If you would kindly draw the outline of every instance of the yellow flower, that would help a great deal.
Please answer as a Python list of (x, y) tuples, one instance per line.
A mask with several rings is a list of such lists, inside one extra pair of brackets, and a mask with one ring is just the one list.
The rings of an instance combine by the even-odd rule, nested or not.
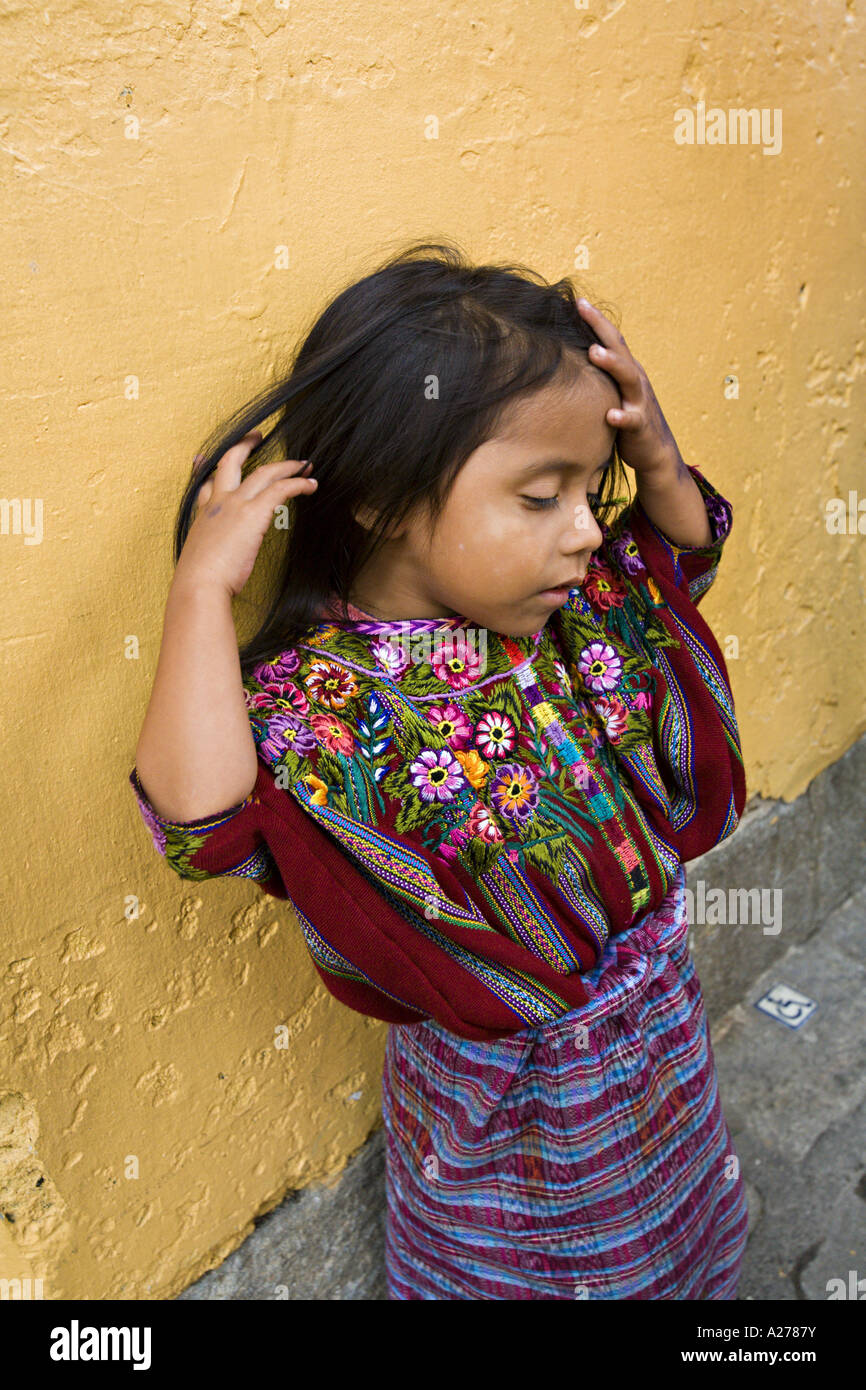
[(309, 786), (315, 789), (311, 798), (311, 802), (316, 805), (322, 806), (327, 805), (327, 785), (323, 782), (314, 774), (310, 774), (302, 780)]
[(489, 770), (488, 765), (474, 749), (467, 751), (455, 751), (455, 755), (463, 767), (470, 784), (476, 789), (483, 787)]

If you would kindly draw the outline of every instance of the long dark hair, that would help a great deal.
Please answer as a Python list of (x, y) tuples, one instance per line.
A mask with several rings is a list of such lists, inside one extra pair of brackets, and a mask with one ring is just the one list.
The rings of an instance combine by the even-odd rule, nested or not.
[[(289, 524), (283, 534), (278, 582), (264, 620), (239, 652), (243, 674), (298, 642), (321, 619), (320, 612), (332, 593), (345, 604), (362, 565), (378, 547), (387, 528), (425, 500), (433, 523), (442, 511), (452, 481), (471, 453), (494, 433), (507, 404), (522, 392), (539, 389), (559, 372), (597, 371), (586, 350), (597, 338), (575, 307), (579, 290), (568, 277), (551, 284), (524, 265), (473, 265), (452, 241), (416, 241), (335, 296), (309, 330), (287, 374), (233, 415), (202, 448), (202, 459), (181, 500), (175, 528), (174, 561), (180, 557), (198, 492), (225, 452), (273, 416), (278, 416), (244, 466), (244, 475), (269, 458), (310, 459), (319, 488), (286, 503)], [(629, 482), (617, 454), (591, 507), (601, 523), (624, 497), (614, 495)], [(357, 509), (365, 509), (369, 530), (354, 520)], [(599, 305), (615, 323), (611, 308)]]

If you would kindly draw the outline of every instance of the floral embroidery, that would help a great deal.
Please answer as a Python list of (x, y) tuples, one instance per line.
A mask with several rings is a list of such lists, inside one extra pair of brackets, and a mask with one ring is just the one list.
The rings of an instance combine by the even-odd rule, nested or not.
[(646, 571), (641, 557), (637, 545), (631, 532), (627, 527), (623, 527), (618, 537), (610, 543), (610, 551), (618, 566), (629, 575), (635, 575)]
[(502, 833), (485, 806), (477, 801), (470, 815), (465, 834), (478, 836), (482, 839), (492, 843), (502, 839)]
[[(378, 826), (400, 835), (415, 831), (428, 851), (462, 863), (473, 875), (484, 874), (501, 851), (514, 863), (526, 861), (554, 873), (569, 841), (591, 842), (593, 833), (622, 835), (609, 816), (624, 805), (617, 759), (638, 752), (650, 776), (657, 651), (680, 643), (658, 616), (664, 598), (643, 562), (626, 518), (601, 527), (605, 544), (592, 561), (585, 580), (541, 632), (519, 639), (486, 632), (461, 617), (404, 622), (319, 622), (298, 647), (259, 665), (244, 684), (260, 755), (276, 772), (285, 769), (284, 785), (304, 785), (313, 805), (327, 807), (352, 822)], [(635, 856), (617, 841), (624, 865)], [(534, 692), (530, 701), (521, 692), (529, 682)]]
[(498, 772), (491, 786), (491, 797), (499, 811), (514, 821), (523, 821), (530, 817), (538, 804), (537, 780), (531, 767), (518, 764), (506, 764)]
[(432, 660), (432, 668), (438, 680), (446, 680), (453, 689), (462, 690), (473, 684), (478, 679), (481, 665), (481, 657), (479, 653), (470, 648), (464, 640), (458, 639), (450, 644), (450, 652), (446, 658)]
[(317, 805), (328, 805), (328, 790), (327, 785), (323, 782), (314, 774), (308, 774), (302, 781), (314, 791), (310, 801)]
[(261, 753), (268, 762), (275, 762), (280, 760), (285, 752), (290, 750), (301, 755), (311, 753), (318, 745), (316, 734), (296, 715), (277, 712), (266, 722), (264, 732), (258, 746)]
[(599, 692), (616, 689), (620, 682), (623, 671), (623, 663), (609, 644), (602, 642), (593, 642), (580, 653), (578, 669), (590, 691)]
[(448, 750), (443, 748), (436, 752), (432, 750), (424, 750), (416, 761), (411, 764), (409, 774), (422, 799), (428, 801), (451, 801), (457, 791), (463, 788), (466, 780), (456, 757)]
[(394, 679), (400, 679), (405, 673), (409, 664), (408, 654), (403, 653), (397, 644), (387, 641), (377, 641), (371, 644), (371, 651), (376, 661), (383, 672)]
[(569, 696), (572, 691), (572, 684), (565, 667), (562, 661), (557, 657), (553, 664), (557, 679), (557, 685), (555, 693), (565, 696)]
[(464, 753), (458, 750), (456, 755), (464, 770), (468, 781), (476, 789), (483, 787), (488, 777), (489, 766), (474, 749)]
[[(496, 932), (527, 948), (565, 976), (581, 968), (572, 943), (578, 938), (598, 946), (657, 898), (679, 863), (735, 829), (744, 791), (737, 730), (726, 674), (687, 603), (665, 602), (659, 584), (692, 598), (709, 588), (731, 509), (723, 500), (714, 505), (699, 474), (715, 539), (707, 548), (679, 548), (661, 533), (653, 540), (638, 510), (602, 528), (604, 543), (585, 580), (531, 638), (489, 633), (460, 618), (393, 623), (344, 621), (315, 623), (294, 650), (268, 657), (243, 682), (259, 757), (312, 819), (388, 896), (411, 928), (422, 931), (450, 966), (470, 964), (474, 977), (503, 1000), (519, 1000), (518, 1015), (528, 1023), (564, 1002), (524, 971), (496, 966), (484, 946)], [(209, 820), (171, 826), (139, 800), (155, 845), (184, 877), (205, 878), (227, 873), (259, 879), (269, 892), (281, 876), (291, 896), (308, 885), (296, 839), (278, 831), (279, 809), (268, 788), (266, 819), (248, 801)], [(333, 920), (346, 934), (323, 959), (325, 971), (369, 951), (355, 977), (399, 1001), (402, 995), (349, 914), (336, 912)], [(209, 835), (248, 808), (223, 840)], [(399, 939), (399, 970), (414, 952)], [(398, 941), (393, 920), (384, 936), (389, 951)], [(408, 627), (411, 652), (394, 640)], [(206, 869), (191, 863), (207, 845)]]
[(428, 711), (427, 718), (454, 749), (465, 749), (470, 743), (473, 731), (472, 726), (464, 713), (456, 706), (450, 703), (443, 706), (434, 706)]
[[(335, 716), (316, 714), (311, 718), (311, 729), (317, 740), (330, 751), (348, 756), (352, 755), (355, 745), (355, 739), (353, 733), (345, 723)], [(297, 747), (295, 743), (295, 751), (302, 751)]]
[(475, 737), (484, 758), (503, 757), (514, 749), (516, 737), (516, 730), (514, 724), (507, 714), (500, 714), (492, 711), (483, 715), (476, 726)]
[(608, 738), (614, 743), (618, 742), (626, 726), (627, 721), (625, 708), (621, 701), (615, 698), (600, 697), (595, 703), (595, 711), (598, 716)]
[(291, 649), (283, 653), (272, 663), (265, 663), (258, 668), (260, 684), (269, 688), (273, 686), (275, 693), (279, 693), (279, 684), (298, 671), (300, 664), (300, 658), (297, 650)]
[(589, 600), (604, 612), (612, 607), (621, 607), (626, 595), (626, 591), (623, 585), (616, 577), (611, 569), (602, 561), (597, 561), (594, 556), (594, 563), (590, 564), (584, 585), (584, 590)]
[(312, 662), (310, 671), (305, 680), (311, 695), (317, 702), (328, 705), (333, 709), (343, 708), (351, 698), (358, 694), (358, 686), (352, 675), (336, 663)]

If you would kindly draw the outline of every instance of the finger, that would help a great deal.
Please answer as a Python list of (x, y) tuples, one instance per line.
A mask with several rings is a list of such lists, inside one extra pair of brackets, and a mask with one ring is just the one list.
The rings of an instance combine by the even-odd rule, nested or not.
[(636, 429), (643, 421), (643, 412), (637, 407), (624, 406), (620, 408), (611, 407), (606, 413), (606, 421), (619, 429)]
[(259, 492), (251, 502), (264, 525), (269, 525), (272, 521), (274, 514), (289, 501), (314, 494), (318, 488), (318, 480), (314, 478), (297, 477), (277, 479)]
[(280, 484), (290, 481), (309, 480), (308, 475), (312, 466), (309, 460), (291, 460), (283, 459), (258, 467), (243, 481), (243, 494), (249, 498), (255, 497), (273, 485)]
[(240, 486), (242, 466), (253, 451), (262, 441), (263, 436), (260, 430), (253, 430), (234, 446), (226, 451), (220, 458), (213, 475), (216, 492), (226, 492), (235, 490)]
[(293, 496), (311, 495), (318, 489), (318, 479), (313, 477), (295, 476), (296, 477), (278, 479), (272, 482), (267, 488), (263, 489), (260, 495), (272, 509), (276, 507)]
[(593, 343), (588, 350), (592, 362), (610, 374), (622, 385), (634, 392), (637, 390), (640, 380), (640, 369), (628, 350), (623, 353)]
[(192, 515), (194, 519), (206, 505), (213, 491), (213, 482), (209, 478), (201, 487), (197, 493)]
[(584, 297), (577, 300), (579, 310), (584, 318), (593, 329), (602, 343), (611, 347), (618, 346), (625, 347), (625, 341), (623, 336), (602, 311), (591, 304)]

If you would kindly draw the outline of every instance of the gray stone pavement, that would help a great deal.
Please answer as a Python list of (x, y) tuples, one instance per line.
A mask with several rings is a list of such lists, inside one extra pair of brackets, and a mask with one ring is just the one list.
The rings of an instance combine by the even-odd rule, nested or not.
[[(755, 979), (742, 998), (710, 1025), (722, 1104), (746, 1182), (750, 1214), (749, 1238), (738, 1295), (741, 1300), (827, 1300), (840, 1279), (848, 1291), (862, 1279), (861, 1295), (866, 1295), (866, 928), (866, 888), (818, 923), (810, 938), (792, 945)], [(800, 1026), (793, 1029), (755, 1007), (755, 1002), (778, 984), (788, 985), (818, 1005)]]

